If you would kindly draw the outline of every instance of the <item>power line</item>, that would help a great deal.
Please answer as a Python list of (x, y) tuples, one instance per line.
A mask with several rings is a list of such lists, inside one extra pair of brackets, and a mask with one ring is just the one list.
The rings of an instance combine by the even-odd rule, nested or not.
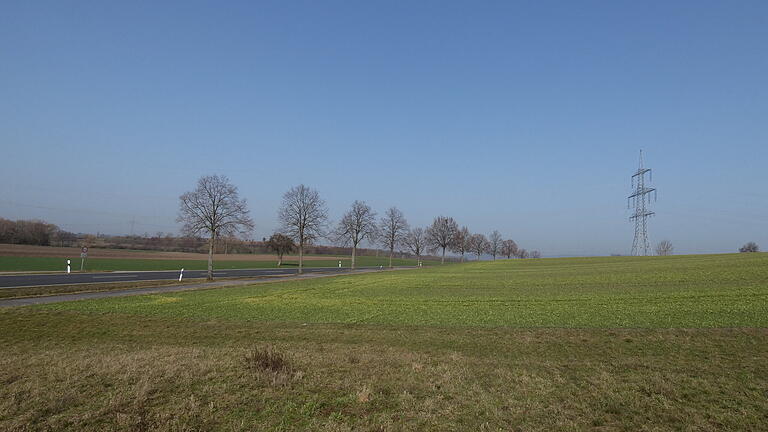
[(650, 194), (654, 193), (654, 201), (656, 198), (656, 188), (651, 188), (646, 186), (645, 175), (649, 174), (649, 182), (652, 181), (652, 171), (648, 168), (644, 168), (642, 150), (640, 150), (639, 167), (637, 171), (631, 176), (631, 184), (634, 192), (628, 197), (628, 208), (632, 208), (633, 212), (629, 219), (635, 223), (634, 236), (631, 255), (636, 256), (647, 256), (650, 248), (647, 232), (647, 219), (655, 214), (655, 213), (647, 209), (650, 204)]

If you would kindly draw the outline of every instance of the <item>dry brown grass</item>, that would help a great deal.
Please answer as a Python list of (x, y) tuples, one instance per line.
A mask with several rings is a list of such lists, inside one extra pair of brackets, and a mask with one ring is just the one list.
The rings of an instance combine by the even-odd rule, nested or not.
[(300, 325), (189, 321), (109, 315), (30, 312), (16, 309), (0, 312), (0, 430), (129, 430), (277, 430), (360, 431), (445, 430), (493, 431), (505, 430), (599, 430), (603, 431), (672, 430), (762, 430), (768, 415), (768, 329), (649, 330), (475, 329), (346, 325)]
[(89, 284), (57, 285), (30, 287), (8, 288), (4, 288), (0, 290), (0, 299), (11, 299), (55, 295), (94, 292), (119, 291), (128, 289), (183, 285), (194, 283), (202, 283), (207, 281), (203, 278), (190, 278), (181, 283), (174, 280), (122, 282), (95, 283)]
[[(199, 253), (173, 252), (147, 251), (140, 251), (113, 249), (90, 248), (88, 252), (88, 258), (138, 259), (192, 260), (207, 260), (207, 254)], [(0, 244), (0, 256), (29, 257), (80, 257), (81, 248), (5, 244)], [(276, 257), (272, 254), (215, 254), (213, 258), (217, 261), (275, 261)], [(312, 256), (304, 256), (304, 260), (326, 260), (345, 259), (335, 256)], [(298, 259), (298, 256), (286, 255), (285, 260)]]

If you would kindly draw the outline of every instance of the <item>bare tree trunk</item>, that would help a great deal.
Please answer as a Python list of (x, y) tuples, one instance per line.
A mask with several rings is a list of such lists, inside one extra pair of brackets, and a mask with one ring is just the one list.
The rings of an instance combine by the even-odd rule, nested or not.
[(298, 273), (301, 274), (303, 273), (303, 257), (304, 247), (303, 243), (300, 242), (299, 247), (299, 262)]
[(277, 266), (280, 267), (282, 263), (283, 256), (281, 253), (278, 258), (278, 262)]
[(445, 247), (442, 248), (442, 253), (441, 264), (444, 264), (445, 256)]
[(215, 233), (212, 233), (210, 238), (209, 247), (208, 264), (208, 268), (207, 279), (209, 280), (213, 280), (213, 258), (215, 238)]
[(392, 262), (393, 258), (393, 249), (390, 249), (389, 262), (389, 267), (392, 268), (393, 268)]
[(351, 268), (354, 269), (355, 269), (356, 265), (356, 246), (353, 245), (352, 249), (351, 260)]

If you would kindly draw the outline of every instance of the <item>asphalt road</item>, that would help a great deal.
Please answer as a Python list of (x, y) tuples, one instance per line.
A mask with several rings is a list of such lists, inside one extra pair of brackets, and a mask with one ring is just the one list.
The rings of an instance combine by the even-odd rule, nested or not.
[[(0, 289), (5, 288), (58, 285), (86, 284), (93, 283), (146, 281), (165, 280), (178, 280), (180, 271), (160, 271), (132, 272), (126, 271), (124, 272), (94, 273), (50, 274), (28, 274), (0, 275)], [(253, 277), (297, 274), (298, 268), (270, 268), (266, 269), (231, 269), (214, 271), (214, 278), (228, 278)], [(349, 272), (349, 268), (304, 268), (304, 273), (338, 273)], [(186, 270), (183, 275), (184, 279), (193, 278), (206, 278), (207, 270)], [(378, 267), (368, 267), (369, 270)]]

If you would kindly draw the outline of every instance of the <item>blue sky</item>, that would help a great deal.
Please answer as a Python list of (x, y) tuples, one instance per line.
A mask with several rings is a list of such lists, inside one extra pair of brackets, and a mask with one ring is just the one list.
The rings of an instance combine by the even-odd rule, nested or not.
[(354, 199), (366, 200), (381, 213), (389, 206), (399, 206), (412, 225), (426, 226), (436, 215), (449, 215), (478, 233), (496, 229), (529, 249), (541, 249), (545, 256), (629, 253), (633, 231), (626, 206), (630, 178), (642, 147), (660, 194), (649, 230), (652, 243), (669, 238), (680, 253), (732, 252), (751, 239), (768, 248), (768, 54), (768, 1), (717, 2), (697, 1), (385, 2), (4, 2), (0, 9), (0, 217), (43, 218), (72, 231), (126, 233), (135, 217), (135, 232), (176, 231), (177, 196), (193, 187), (199, 175), (226, 174), (249, 200), (258, 239), (276, 229), (276, 212), (283, 191), (302, 182), (320, 190), (336, 220)]

